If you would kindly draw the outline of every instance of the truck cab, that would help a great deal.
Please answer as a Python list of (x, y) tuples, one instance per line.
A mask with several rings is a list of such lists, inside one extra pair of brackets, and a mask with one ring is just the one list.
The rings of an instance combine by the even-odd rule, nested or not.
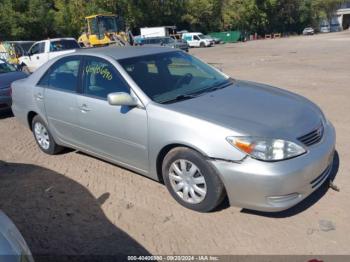
[(35, 42), (31, 47), (27, 53), (27, 54), (19, 58), (19, 63), (22, 67), (23, 71), (32, 72), (51, 59), (61, 55), (73, 52), (80, 47), (77, 41), (73, 38), (55, 38), (57, 39), (52, 39)]

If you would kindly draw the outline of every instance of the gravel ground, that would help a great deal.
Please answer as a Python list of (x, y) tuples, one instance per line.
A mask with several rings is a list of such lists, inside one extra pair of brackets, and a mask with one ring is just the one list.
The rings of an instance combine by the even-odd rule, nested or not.
[(349, 165), (350, 123), (350, 48), (350, 31), (309, 37), (296, 37), (278, 40), (266, 40), (235, 44), (227, 44), (205, 49), (191, 49), (191, 53), (210, 63), (219, 63), (224, 72), (236, 78), (265, 83), (281, 87), (305, 96), (318, 104), (336, 127), (338, 153), (334, 168), (335, 182), (341, 190), (336, 192), (323, 187), (301, 204), (289, 211), (275, 214), (260, 213), (224, 205), (216, 212), (204, 215), (183, 208), (172, 199), (163, 185), (124, 169), (75, 151), (68, 151), (57, 156), (48, 156), (39, 151), (29, 130), (19, 124), (14, 117), (3, 115), (0, 120), (0, 208), (11, 217), (23, 234), (32, 251), (40, 261), (40, 255), (82, 255), (150, 254), (288, 254), (317, 255), (328, 254), (350, 254), (350, 211), (349, 207), (350, 191)]

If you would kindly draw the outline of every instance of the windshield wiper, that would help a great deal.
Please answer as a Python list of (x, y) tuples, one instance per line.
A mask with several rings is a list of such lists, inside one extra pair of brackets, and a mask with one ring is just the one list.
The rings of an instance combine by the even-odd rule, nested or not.
[(202, 94), (211, 92), (228, 87), (229, 86), (233, 83), (234, 79), (230, 78), (226, 80), (228, 81), (222, 81), (216, 84), (215, 84), (209, 88), (204, 89), (190, 94), (185, 94), (179, 95), (172, 99), (161, 102), (163, 104), (172, 103), (194, 98)]
[(182, 101), (184, 100), (191, 99), (196, 97), (195, 95), (187, 94), (181, 94), (183, 95), (179, 95), (172, 99), (161, 102), (163, 104), (171, 103), (176, 102)]
[(220, 83), (214, 84), (210, 89), (209, 87), (209, 91), (213, 91), (217, 90), (222, 89), (231, 85), (231, 83), (232, 85), (234, 80), (231, 78), (228, 79), (224, 81), (218, 82)]
[(228, 87), (229, 86), (233, 83), (233, 79), (230, 78), (223, 82), (222, 81), (218, 83), (213, 85), (209, 88), (203, 89), (191, 94), (192, 95), (197, 95), (211, 92)]

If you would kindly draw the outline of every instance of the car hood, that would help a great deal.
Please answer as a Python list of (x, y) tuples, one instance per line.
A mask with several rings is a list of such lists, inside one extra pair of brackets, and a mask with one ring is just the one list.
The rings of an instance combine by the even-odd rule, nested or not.
[(286, 139), (295, 139), (315, 129), (322, 121), (323, 115), (319, 108), (310, 101), (305, 98), (287, 91), (269, 86), (250, 82), (239, 81), (235, 81), (231, 86), (184, 101), (168, 105), (173, 110), (211, 122), (233, 130), (240, 135), (245, 135)]
[(0, 89), (7, 88), (11, 85), (11, 83), (19, 79), (22, 79), (27, 77), (28, 75), (24, 74), (26, 73), (21, 72), (17, 71), (19, 72), (14, 72), (4, 73), (0, 74)]

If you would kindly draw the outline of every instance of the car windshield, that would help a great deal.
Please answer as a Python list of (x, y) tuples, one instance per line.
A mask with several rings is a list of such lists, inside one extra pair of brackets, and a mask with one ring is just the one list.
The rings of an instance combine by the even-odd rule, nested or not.
[(76, 49), (80, 48), (79, 44), (74, 40), (60, 40), (56, 41), (52, 41), (50, 44), (50, 52), (61, 51), (65, 50)]
[(206, 39), (206, 37), (202, 34), (198, 34), (198, 37), (201, 39)]
[(185, 99), (192, 98), (200, 94), (213, 91), (219, 88), (223, 88), (231, 84), (231, 80), (220, 72), (203, 62), (183, 52), (168, 52), (159, 54), (143, 56), (119, 60), (119, 62), (128, 73), (149, 98), (158, 103), (170, 103)]
[(166, 44), (171, 44), (175, 42), (175, 40), (169, 37), (165, 38), (161, 40)]
[(0, 74), (6, 73), (13, 72), (17, 71), (15, 67), (14, 66), (7, 63), (1, 60), (0, 61)]

